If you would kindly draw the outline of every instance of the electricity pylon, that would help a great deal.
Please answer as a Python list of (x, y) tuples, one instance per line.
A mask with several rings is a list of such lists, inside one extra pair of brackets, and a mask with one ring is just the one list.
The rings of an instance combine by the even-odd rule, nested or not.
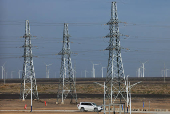
[[(111, 20), (106, 24), (110, 26), (109, 27), (110, 33), (105, 37), (109, 37), (110, 38), (109, 45), (106, 49), (107, 50), (109, 50), (109, 56), (107, 69), (106, 82), (107, 89), (106, 90), (106, 96), (110, 101), (111, 104), (119, 99), (120, 104), (123, 100), (126, 101), (126, 98), (124, 94), (126, 92), (125, 79), (124, 71), (123, 66), (121, 54), (120, 37), (120, 36), (124, 36), (123, 35), (119, 33), (119, 27), (118, 23), (120, 23), (119, 19), (118, 21), (117, 7), (116, 2), (112, 2), (111, 9)], [(113, 96), (113, 100), (112, 98)]]
[(71, 99), (70, 103), (73, 103), (73, 98), (77, 104), (77, 97), (75, 83), (74, 71), (73, 71), (71, 59), (70, 54), (71, 56), (70, 46), (70, 42), (69, 38), (70, 36), (68, 32), (68, 24), (64, 23), (63, 38), (63, 45), (62, 49), (58, 54), (62, 56), (61, 61), (60, 76), (58, 88), (57, 97), (57, 102), (56, 102), (58, 105), (60, 97), (61, 99), (61, 103), (64, 104), (64, 101), (69, 94), (70, 94)]
[(31, 38), (30, 29), (29, 20), (26, 20), (25, 23), (25, 33), (23, 37), (24, 39), (25, 37), (25, 42), (23, 46), (24, 50), (24, 56), (23, 54), (24, 59), (23, 70), (21, 83), (20, 94), (20, 98), (24, 100), (25, 100), (25, 99), (30, 92), (31, 88), (31, 83), (32, 85), (32, 92), (35, 98), (35, 99), (39, 99), (38, 94), (37, 88), (35, 75), (33, 62), (32, 47), (31, 42)]

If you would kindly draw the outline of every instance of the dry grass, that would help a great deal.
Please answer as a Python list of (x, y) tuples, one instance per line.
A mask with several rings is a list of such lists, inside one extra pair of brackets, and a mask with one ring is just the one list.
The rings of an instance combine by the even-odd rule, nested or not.
[[(133, 87), (131, 92), (134, 94), (170, 94), (170, 83), (164, 83), (154, 82), (152, 80), (152, 83), (148, 82), (142, 82), (141, 84), (137, 84), (137, 85)], [(101, 87), (96, 84), (94, 84), (93, 82), (90, 84), (78, 84), (76, 85), (76, 89), (77, 93), (84, 93), (89, 94), (87, 93), (96, 94), (103, 94), (103, 87)], [(12, 93), (10, 94), (16, 93), (20, 94), (20, 84), (18, 83), (9, 83), (5, 84), (5, 85), (1, 83), (0, 86), (0, 93)], [(47, 93), (56, 94), (58, 89), (58, 84), (53, 84), (55, 83), (50, 84), (40, 83), (38, 84), (37, 85), (39, 94), (40, 93)]]
[[(150, 82), (145, 81), (140, 84), (138, 84), (132, 88), (132, 93), (137, 94), (170, 94), (170, 82), (164, 83), (157, 81), (159, 82), (154, 81)], [(149, 100), (150, 102), (150, 110), (159, 109), (169, 109), (170, 111), (170, 98), (132, 98), (132, 108), (138, 109), (142, 109), (143, 107), (143, 102), (145, 102), (145, 109), (149, 109)], [(55, 105), (56, 99), (41, 99), (41, 101), (33, 101), (33, 110), (59, 110), (64, 109), (73, 110), (77, 110), (77, 106), (75, 105), (70, 105), (69, 103), (69, 99), (66, 99), (65, 103), (64, 105), (58, 104), (60, 105)], [(26, 99), (26, 101), (22, 101), (17, 99), (0, 99), (0, 110), (22, 110), (24, 109), (24, 105), (27, 104), (28, 108), (27, 110), (30, 110), (30, 99)], [(77, 84), (76, 87), (77, 93), (96, 94), (103, 94), (103, 88), (91, 82), (90, 84)], [(13, 94), (15, 93), (19, 94), (20, 92), (20, 88), (21, 84), (19, 83), (9, 83), (5, 84), (5, 86), (2, 82), (0, 85), (0, 94), (7, 93)], [(37, 83), (38, 90), (39, 94), (44, 93), (51, 93), (56, 94), (58, 89), (58, 84), (53, 83), (49, 84), (43, 83)], [(79, 98), (77, 102), (87, 101), (94, 102), (99, 105), (101, 105), (103, 101), (103, 99), (97, 98), (89, 98), (83, 99)], [(25, 113), (30, 113), (29, 111), (27, 112), (0, 112), (1, 113), (9, 114), (18, 113), (20, 114)], [(48, 114), (53, 114), (57, 112), (34, 112), (32, 113), (41, 114), (39, 113)], [(84, 114), (81, 112), (67, 112), (67, 114)], [(47, 101), (47, 105), (45, 108), (44, 101)], [(66, 114), (66, 112), (58, 112), (56, 113)], [(94, 112), (90, 112), (87, 114), (94, 114)], [(131, 82), (134, 83), (136, 82)]]
[(17, 83), (11, 83), (5, 84), (5, 85), (1, 83), (0, 86), (0, 91), (1, 95), (3, 93), (9, 93), (13, 94), (16, 93), (20, 93), (20, 88), (21, 84)]
[(170, 83), (166, 84), (168, 83), (164, 84), (160, 84), (159, 83), (155, 84), (139, 84), (133, 87), (132, 89), (132, 93), (141, 94), (170, 94)]

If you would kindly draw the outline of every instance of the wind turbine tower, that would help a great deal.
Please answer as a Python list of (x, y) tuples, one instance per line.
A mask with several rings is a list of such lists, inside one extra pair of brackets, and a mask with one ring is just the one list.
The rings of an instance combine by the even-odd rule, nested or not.
[(86, 73), (89, 71), (85, 70), (85, 79), (86, 77)]
[(3, 65), (2, 67), (1, 65), (2, 69), (2, 80), (4, 77), (5, 71), (4, 64), (5, 66), (6, 61)]
[(168, 70), (170, 69), (166, 69), (166, 78), (167, 76), (167, 70)]
[(21, 70), (18, 71), (19, 78), (20, 80), (20, 71), (23, 71)]
[(13, 72), (14, 72), (16, 71), (11, 71), (11, 79), (13, 79)]
[(138, 77), (141, 77), (140, 73), (141, 74), (140, 72), (140, 68), (138, 68)]
[(63, 38), (63, 45), (62, 49), (58, 54), (62, 56), (61, 61), (60, 76), (58, 89), (57, 96), (57, 100), (56, 104), (60, 103), (59, 102), (60, 97), (61, 99), (61, 104), (64, 104), (64, 101), (69, 94), (71, 95), (71, 99), (70, 103), (73, 103), (73, 98), (77, 104), (77, 96), (75, 84), (75, 80), (74, 71), (72, 67), (71, 56), (70, 58), (71, 53), (70, 48), (70, 42), (69, 38), (70, 36), (68, 30), (68, 24), (64, 23)]
[(142, 63), (143, 75), (142, 77), (144, 77), (144, 69), (145, 69), (144, 65), (147, 61), (143, 63)]
[[(24, 50), (24, 56), (23, 54), (24, 60), (23, 68), (22, 77), (21, 83), (20, 94), (20, 98), (24, 100), (31, 91), (29, 90), (32, 90), (32, 92), (35, 98), (38, 99), (39, 99), (38, 94), (36, 82), (35, 73), (34, 69), (33, 60), (32, 47), (31, 40), (30, 27), (29, 20), (26, 20), (25, 23), (25, 33), (23, 37), (24, 39), (25, 37), (25, 42), (23, 46)], [(32, 88), (31, 86), (32, 84)]]
[(94, 79), (95, 77), (95, 70), (94, 65), (100, 65), (98, 64), (93, 64), (92, 72), (93, 76)]
[(103, 68), (107, 68), (106, 67), (102, 67), (102, 79), (103, 77)]
[(51, 64), (48, 65), (46, 64), (45, 63), (46, 67), (46, 78), (49, 78), (49, 71), (48, 68), (47, 70), (48, 66), (53, 65)]

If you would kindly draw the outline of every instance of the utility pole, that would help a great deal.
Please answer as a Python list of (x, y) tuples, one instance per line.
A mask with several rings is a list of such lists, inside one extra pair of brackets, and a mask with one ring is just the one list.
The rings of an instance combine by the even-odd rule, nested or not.
[(25, 42), (23, 46), (24, 50), (24, 56), (23, 54), (24, 60), (22, 76), (21, 85), (20, 93), (20, 97), (22, 100), (26, 100), (25, 99), (28, 95), (29, 93), (30, 95), (31, 87), (32, 84), (32, 90), (33, 94), (36, 99), (39, 99), (38, 94), (36, 82), (34, 67), (33, 62), (32, 47), (31, 40), (30, 27), (29, 20), (26, 20), (25, 23), (25, 33), (23, 37), (24, 39), (25, 37)]
[(51, 64), (48, 65), (44, 63), (46, 66), (46, 78), (49, 78), (49, 73), (48, 66), (53, 65)]
[[(110, 101), (111, 104), (117, 100), (118, 98), (120, 103), (124, 100), (126, 101), (126, 99), (123, 93), (126, 92), (125, 79), (125, 77), (123, 65), (121, 54), (120, 37), (120, 36), (124, 36), (120, 33), (119, 32), (119, 27), (118, 23), (120, 23), (119, 19), (118, 21), (117, 7), (116, 2), (112, 2), (111, 9), (111, 20), (106, 24), (110, 26), (109, 27), (110, 32), (106, 37), (106, 38), (108, 37), (110, 38), (109, 45), (106, 49), (107, 50), (109, 50), (109, 56), (107, 70), (106, 81), (106, 85), (108, 88), (106, 90), (106, 97), (111, 100)], [(112, 97), (114, 97), (113, 102), (112, 101)]]
[(104, 83), (104, 114), (106, 114), (105, 107), (105, 96), (106, 92), (105, 89), (106, 91), (105, 87), (106, 89), (105, 85), (105, 81)]
[(102, 67), (102, 79), (103, 77), (103, 68), (107, 68), (106, 67)]
[(70, 42), (69, 38), (70, 36), (68, 32), (68, 24), (64, 23), (63, 38), (63, 45), (62, 49), (58, 54), (62, 56), (61, 59), (60, 77), (59, 82), (57, 96), (57, 100), (56, 104), (60, 103), (59, 102), (60, 97), (61, 99), (61, 104), (64, 104), (64, 101), (68, 95), (69, 94), (71, 95), (71, 99), (70, 103), (73, 103), (73, 98), (77, 104), (77, 100), (76, 85), (75, 87), (76, 81), (76, 76), (75, 78), (73, 71), (74, 73), (72, 66), (71, 58), (70, 54), (71, 56), (70, 46)]
[(106, 110), (105, 112), (106, 108), (105, 109), (106, 105), (105, 102), (106, 104), (105, 100), (106, 90), (107, 86), (106, 86), (104, 81), (104, 85), (100, 84), (101, 83), (93, 82), (96, 84), (101, 85), (99, 86), (104, 87), (104, 96), (103, 100), (104, 108), (104, 114), (106, 114)]
[(31, 83), (31, 87), (30, 92), (31, 90), (31, 113), (32, 111), (32, 89), (33, 91), (32, 84), (32, 76), (30, 76)]
[(126, 80), (126, 84), (125, 82), (126, 88), (126, 92), (127, 96), (126, 94), (127, 100), (126, 99), (127, 106), (126, 104), (127, 108), (127, 114), (128, 112), (128, 104), (131, 104), (129, 103), (130, 101), (130, 97), (129, 99), (130, 95), (129, 92), (130, 94), (129, 87), (128, 83), (131, 83), (129, 82), (128, 81), (128, 76), (130, 75), (127, 75)]

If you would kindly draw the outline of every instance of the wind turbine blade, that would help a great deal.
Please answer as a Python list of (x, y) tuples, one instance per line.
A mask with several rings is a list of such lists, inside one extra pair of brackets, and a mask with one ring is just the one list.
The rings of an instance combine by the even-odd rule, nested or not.
[(6, 62), (2, 65), (4, 66), (6, 63)]

